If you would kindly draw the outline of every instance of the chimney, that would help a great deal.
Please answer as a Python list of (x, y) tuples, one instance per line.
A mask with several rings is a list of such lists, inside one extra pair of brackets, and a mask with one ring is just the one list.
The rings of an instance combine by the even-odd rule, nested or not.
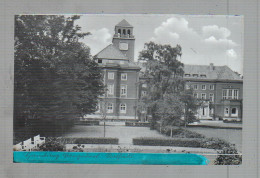
[(210, 71), (213, 71), (214, 69), (214, 64), (212, 63), (210, 63)]

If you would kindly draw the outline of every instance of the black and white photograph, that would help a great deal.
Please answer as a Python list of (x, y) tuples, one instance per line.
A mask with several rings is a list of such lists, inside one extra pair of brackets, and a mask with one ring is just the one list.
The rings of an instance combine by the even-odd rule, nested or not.
[(244, 17), (237, 15), (186, 15), (164, 14), (52, 14), (48, 15), (28, 14), (14, 15), (14, 92), (13, 115), (13, 151), (32, 151), (126, 153), (198, 154), (208, 158), (208, 165), (242, 165), (242, 127), (244, 118), (243, 107)]

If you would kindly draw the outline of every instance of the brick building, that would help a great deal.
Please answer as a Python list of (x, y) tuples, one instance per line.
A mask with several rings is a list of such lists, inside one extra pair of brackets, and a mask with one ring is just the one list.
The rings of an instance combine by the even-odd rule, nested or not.
[(88, 118), (101, 118), (105, 116), (107, 120), (108, 119), (124, 120), (133, 119), (137, 119), (137, 114), (136, 107), (138, 100), (138, 92), (139, 74), (140, 68), (134, 62), (134, 54), (135, 38), (133, 34), (133, 26), (129, 24), (126, 20), (123, 20), (115, 26), (115, 33), (113, 37), (112, 43), (98, 53), (94, 58), (103, 70), (104, 78), (104, 83), (107, 87), (107, 91), (105, 95), (100, 97), (100, 100), (98, 106), (98, 110), (95, 114), (85, 116)]
[(204, 100), (204, 104), (198, 111), (197, 117), (200, 119), (219, 119), (217, 118), (240, 120), (242, 119), (242, 109), (243, 87), (243, 81), (241, 77), (236, 73), (226, 66), (215, 66), (211, 63), (210, 65), (184, 65), (184, 78), (186, 82), (186, 87), (188, 88), (192, 87), (194, 92), (194, 97)]

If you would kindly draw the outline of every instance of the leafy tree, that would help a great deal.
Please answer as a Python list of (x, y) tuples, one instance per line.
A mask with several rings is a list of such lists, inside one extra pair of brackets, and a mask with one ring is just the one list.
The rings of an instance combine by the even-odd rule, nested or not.
[(77, 40), (91, 34), (81, 32), (81, 28), (77, 25), (75, 25), (75, 21), (81, 17), (73, 16), (69, 17), (53, 15), (20, 15), (15, 17), (15, 39), (14, 78), (14, 126), (20, 125), (24, 125), (27, 118), (50, 119), (60, 119), (73, 118), (94, 112), (96, 108), (97, 100), (98, 96), (103, 93), (103, 87), (101, 74), (101, 70), (91, 58), (90, 53), (90, 49)]
[[(147, 105), (149, 109), (148, 109), (153, 118), (152, 125), (154, 124), (156, 119), (162, 119), (164, 124), (171, 125), (180, 125), (182, 116), (186, 116), (190, 118), (194, 117), (194, 112), (197, 108), (192, 94), (185, 91), (184, 84), (183, 75), (184, 73), (183, 68), (183, 64), (177, 59), (182, 55), (181, 50), (181, 46), (177, 45), (175, 48), (169, 45), (163, 45), (157, 44), (153, 42), (148, 42), (150, 43), (145, 43), (144, 50), (140, 51), (139, 60), (143, 61), (145, 66), (145, 70), (143, 76), (146, 80), (149, 89), (147, 97), (142, 101)], [(185, 121), (190, 122), (188, 119)]]

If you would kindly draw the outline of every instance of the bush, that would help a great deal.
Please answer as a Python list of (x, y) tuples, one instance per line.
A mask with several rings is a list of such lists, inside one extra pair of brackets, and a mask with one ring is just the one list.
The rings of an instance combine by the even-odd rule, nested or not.
[(140, 138), (133, 138), (133, 144), (136, 145), (156, 146), (169, 146), (186, 147), (200, 147), (200, 143), (198, 139), (194, 139), (182, 138), (183, 139), (177, 138), (166, 139), (156, 138), (148, 138), (142, 137)]
[(92, 138), (88, 137), (90, 138), (77, 138), (74, 143), (75, 144), (118, 144), (119, 140), (118, 138), (106, 138), (108, 137), (103, 138), (103, 137)]
[(222, 155), (218, 155), (215, 161), (214, 162), (215, 165), (238, 165), (242, 164), (242, 155), (224, 155), (227, 154), (238, 154), (237, 150), (233, 147), (227, 147), (222, 150), (223, 151), (217, 152)]
[(142, 127), (150, 127), (151, 123), (147, 122), (125, 122), (125, 126), (129, 126)]
[(56, 137), (47, 137), (44, 144), (39, 147), (39, 151), (64, 151), (65, 149), (65, 145), (68, 144), (118, 144), (119, 141), (118, 138), (104, 138), (100, 137), (92, 138), (91, 137), (85, 138), (74, 138)]
[(91, 126), (95, 125), (99, 125), (99, 121), (93, 121), (95, 120), (91, 121), (77, 121), (76, 120), (75, 125), (91, 125)]
[(228, 143), (225, 141), (220, 139), (210, 138), (170, 138), (168, 139), (144, 137), (140, 137), (142, 138), (133, 138), (133, 144), (136, 145), (156, 146), (167, 146), (186, 147), (196, 147), (212, 149), (222, 149), (226, 147), (230, 147), (229, 143)]
[[(173, 137), (182, 138), (205, 138), (205, 136), (201, 134), (187, 130), (180, 127), (168, 126), (162, 126), (161, 129), (161, 134), (168, 135), (166, 136), (171, 136), (171, 131)], [(159, 133), (160, 131), (160, 125), (158, 122), (155, 126), (155, 128)], [(171, 130), (172, 128), (172, 131)]]

